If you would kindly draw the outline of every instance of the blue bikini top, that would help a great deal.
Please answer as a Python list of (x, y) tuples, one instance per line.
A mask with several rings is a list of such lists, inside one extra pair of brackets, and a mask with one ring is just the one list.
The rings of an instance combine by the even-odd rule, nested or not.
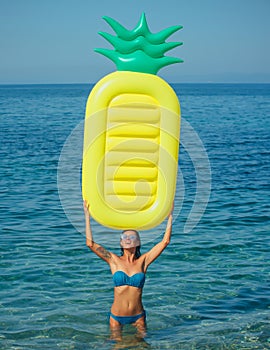
[(128, 276), (125, 272), (121, 271), (118, 271), (113, 274), (113, 280), (115, 287), (126, 285), (135, 287), (139, 288), (143, 288), (145, 281), (145, 274), (142, 272), (137, 273), (131, 276)]

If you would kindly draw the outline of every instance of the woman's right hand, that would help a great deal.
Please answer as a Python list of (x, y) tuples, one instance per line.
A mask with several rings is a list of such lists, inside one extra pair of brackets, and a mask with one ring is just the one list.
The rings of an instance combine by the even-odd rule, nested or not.
[(84, 210), (85, 216), (89, 216), (90, 218), (90, 212), (89, 207), (90, 207), (87, 201), (85, 199), (83, 205), (84, 203)]

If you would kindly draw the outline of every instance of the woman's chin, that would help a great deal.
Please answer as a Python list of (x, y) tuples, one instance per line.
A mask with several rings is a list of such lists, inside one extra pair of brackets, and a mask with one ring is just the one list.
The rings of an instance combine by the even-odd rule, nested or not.
[(130, 249), (135, 248), (134, 244), (132, 243), (130, 244), (126, 244), (122, 245), (122, 248), (126, 249)]

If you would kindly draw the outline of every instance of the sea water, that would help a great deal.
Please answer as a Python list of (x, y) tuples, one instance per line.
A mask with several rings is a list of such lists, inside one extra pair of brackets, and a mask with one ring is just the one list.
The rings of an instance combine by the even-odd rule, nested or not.
[[(1, 157), (0, 222), (0, 349), (141, 349), (147, 347), (151, 349), (270, 349), (270, 190), (269, 186), (270, 144), (270, 84), (173, 84), (181, 103), (182, 113), (181, 140), (172, 238), (171, 243), (158, 259), (149, 267), (142, 300), (147, 313), (147, 332), (144, 340), (138, 339), (132, 326), (124, 328), (122, 341), (117, 343), (111, 338), (107, 320), (107, 314), (113, 300), (113, 287), (109, 267), (86, 247), (83, 232), (83, 213), (80, 189), (80, 175), (84, 114), (86, 99), (93, 85), (12, 85), (0, 86), (0, 153)], [(110, 232), (93, 222), (93, 232), (96, 241), (115, 253), (119, 253), (119, 236), (117, 232)], [(142, 254), (162, 238), (165, 223), (150, 232), (142, 233)]]

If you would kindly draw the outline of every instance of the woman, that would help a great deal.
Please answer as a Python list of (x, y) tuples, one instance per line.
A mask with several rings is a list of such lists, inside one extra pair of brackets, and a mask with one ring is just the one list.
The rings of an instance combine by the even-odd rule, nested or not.
[(132, 324), (140, 331), (145, 331), (146, 317), (142, 302), (142, 290), (144, 285), (146, 272), (148, 267), (162, 252), (170, 242), (172, 227), (172, 209), (169, 215), (166, 230), (162, 241), (157, 244), (149, 251), (141, 256), (140, 251), (140, 238), (138, 232), (132, 229), (123, 231), (120, 242), (122, 253), (122, 257), (108, 251), (103, 247), (93, 241), (90, 223), (90, 213), (86, 200), (84, 204), (86, 235), (86, 245), (97, 255), (109, 264), (113, 276), (114, 288), (114, 300), (111, 309), (109, 321), (111, 330), (120, 330), (124, 324)]

